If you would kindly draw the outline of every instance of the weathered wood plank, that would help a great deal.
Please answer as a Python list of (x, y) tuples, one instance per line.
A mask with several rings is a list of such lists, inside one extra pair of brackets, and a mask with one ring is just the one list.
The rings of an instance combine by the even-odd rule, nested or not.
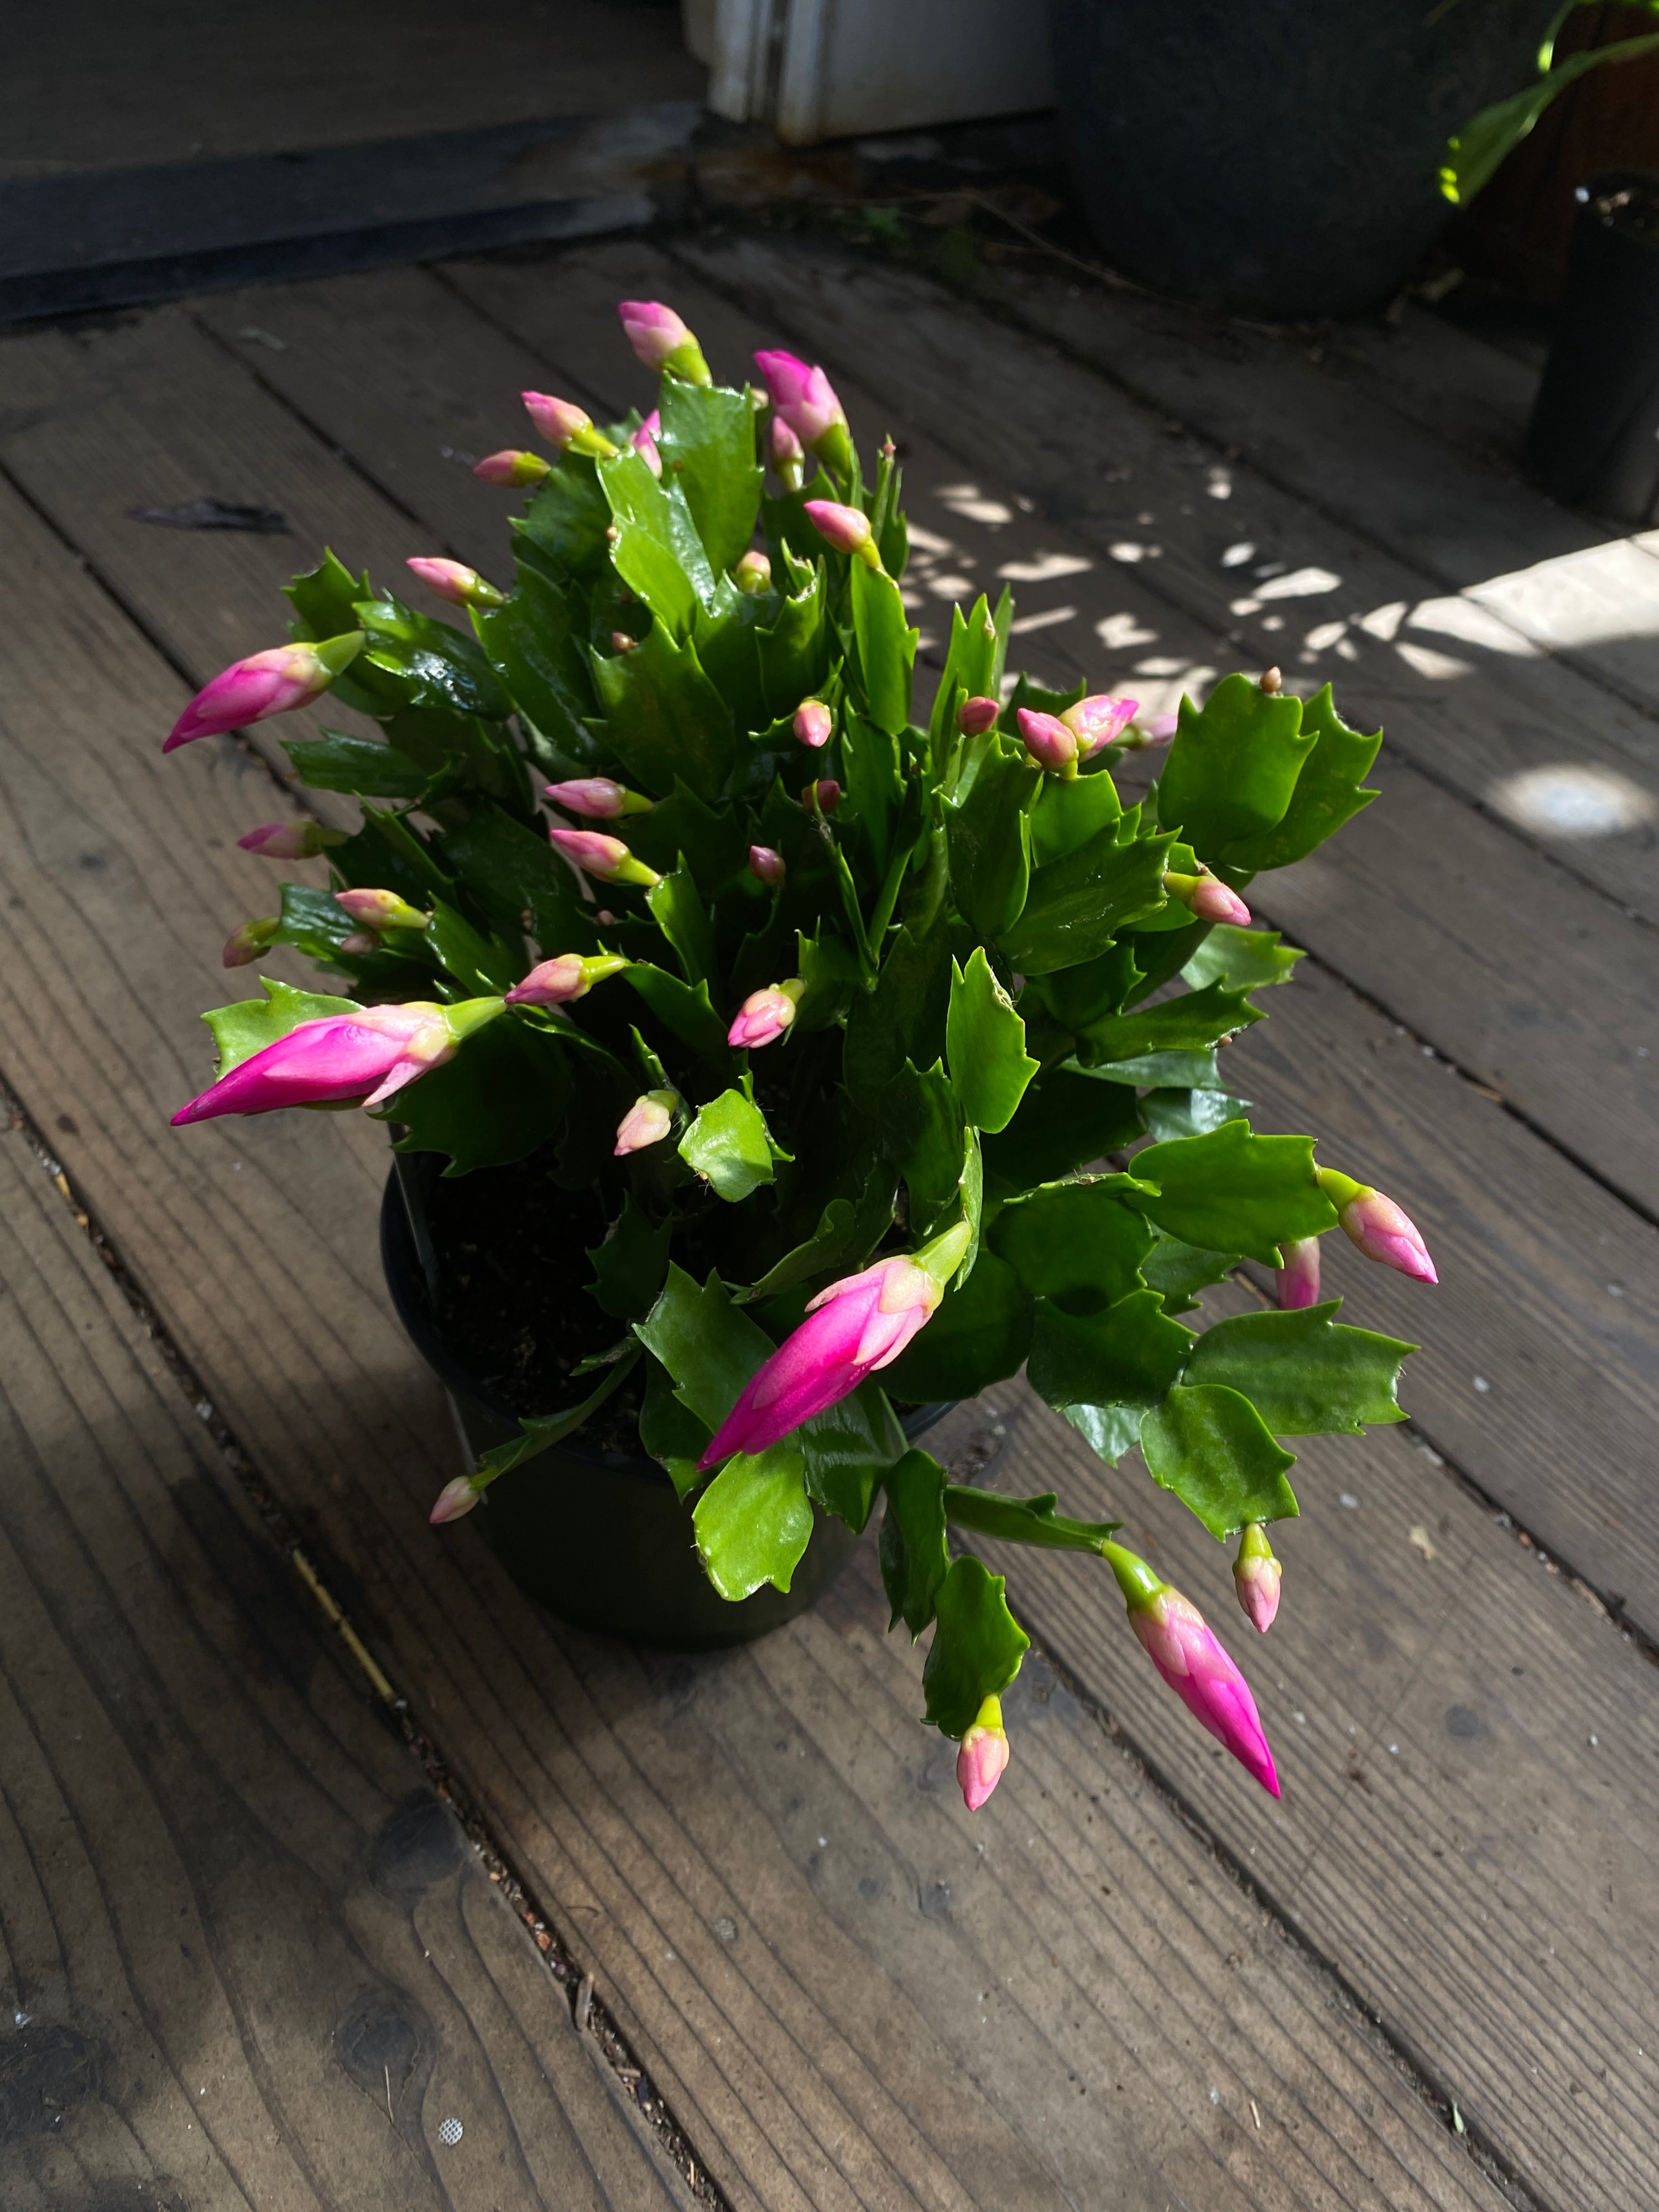
[[(6, 2202), (106, 2203), (137, 2188), (158, 2201), (298, 2208), (665, 2208), (686, 2200), (590, 2043), (577, 2038), (557, 1988), (448, 1813), (324, 1642), (321, 1622), (264, 1537), (172, 1376), (20, 1133), (0, 1136), (0, 1865), (4, 1867), (0, 2191)], [(465, 2131), (452, 2146), (437, 2131), (453, 2115)]]

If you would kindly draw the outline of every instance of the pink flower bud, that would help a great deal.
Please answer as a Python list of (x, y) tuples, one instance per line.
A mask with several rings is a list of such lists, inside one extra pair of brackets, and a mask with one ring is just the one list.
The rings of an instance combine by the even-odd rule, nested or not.
[(847, 555), (874, 556), (872, 526), (868, 517), (858, 508), (831, 501), (814, 500), (805, 502), (804, 512), (823, 539), (832, 549)]
[(265, 650), (232, 665), (210, 681), (187, 705), (161, 749), (166, 752), (204, 737), (223, 733), (302, 706), (321, 695), (354, 659), (365, 641), (363, 632), (355, 632), (318, 643), (301, 642)]
[(368, 1107), (382, 1103), (410, 1081), (451, 1058), (465, 1035), (501, 1012), (501, 999), (472, 1000), (449, 1007), (422, 1002), (362, 1008), (302, 1024), (239, 1063), (173, 1117), (175, 1126), (231, 1114), (257, 1114), (291, 1106), (358, 1100)]
[(1000, 702), (988, 696), (975, 696), (966, 700), (957, 710), (957, 721), (958, 731), (969, 737), (985, 733), (996, 726), (1000, 714)]
[(346, 842), (346, 832), (326, 829), (313, 821), (300, 819), (264, 823), (237, 839), (240, 848), (269, 859), (293, 860), (313, 857), (328, 847)]
[(678, 1095), (671, 1091), (658, 1091), (641, 1095), (632, 1105), (617, 1127), (614, 1157), (624, 1157), (661, 1142), (671, 1132)]
[(1274, 1797), (1281, 1794), (1274, 1765), (1249, 1684), (1195, 1607), (1158, 1577), (1146, 1563), (1113, 1542), (1102, 1547), (1125, 1595), (1132, 1626), (1162, 1677), (1202, 1725)]
[(763, 884), (775, 889), (781, 885), (786, 878), (787, 869), (783, 856), (775, 849), (757, 844), (750, 847), (749, 852), (749, 866), (753, 876)]
[(752, 550), (743, 555), (732, 571), (732, 579), (739, 589), (752, 596), (763, 596), (771, 588), (771, 562), (764, 553)]
[(507, 1005), (550, 1006), (573, 1002), (586, 995), (591, 986), (582, 956), (569, 954), (546, 959), (531, 969), (525, 978), (505, 994)]
[(833, 720), (830, 708), (822, 702), (814, 697), (802, 702), (796, 710), (793, 720), (793, 732), (797, 741), (811, 749), (820, 749), (828, 743), (833, 730)]
[(629, 655), (638, 649), (638, 640), (631, 635), (617, 629), (611, 634), (611, 643), (614, 653), (619, 656)]
[(379, 936), (373, 930), (357, 930), (350, 933), (340, 941), (338, 951), (343, 954), (354, 957), (364, 957), (382, 950)]
[(750, 994), (742, 1005), (729, 1030), (727, 1044), (735, 1049), (751, 1049), (762, 1048), (781, 1037), (794, 1020), (797, 1003), (805, 988), (804, 982), (797, 978), (784, 985), (767, 987)]
[(471, 568), (457, 561), (435, 556), (409, 557), (404, 565), (436, 596), (458, 605), (491, 607), (505, 605), (505, 595)]
[(956, 1764), (956, 1776), (969, 1812), (977, 1812), (992, 1795), (1009, 1762), (1009, 1743), (1003, 1726), (1000, 1698), (994, 1694), (984, 1700), (975, 1720), (963, 1736)]
[(471, 470), (475, 478), (492, 485), (505, 488), (518, 488), (538, 483), (550, 473), (550, 465), (538, 454), (520, 449), (505, 449), (479, 460)]
[(606, 777), (579, 778), (544, 787), (544, 796), (567, 811), (588, 818), (614, 818), (629, 814), (650, 811), (653, 802)]
[(1019, 708), (1016, 717), (1020, 736), (1030, 757), (1048, 772), (1063, 776), (1075, 774), (1079, 745), (1075, 732), (1056, 716), (1036, 710)]
[(1365, 1257), (1391, 1267), (1408, 1276), (1433, 1285), (1438, 1279), (1422, 1236), (1401, 1208), (1385, 1195), (1333, 1170), (1316, 1170), (1319, 1183), (1338, 1211), (1339, 1224)]
[(833, 452), (846, 440), (847, 417), (821, 367), (810, 366), (787, 350), (757, 351), (753, 358), (763, 378), (777, 419), (785, 422), (804, 447), (817, 453), (827, 443)]
[(769, 456), (775, 471), (790, 490), (799, 490), (804, 479), (805, 451), (800, 440), (782, 416), (774, 412), (768, 431)]
[(1272, 1626), (1279, 1604), (1282, 1566), (1273, 1553), (1263, 1524), (1253, 1522), (1244, 1528), (1232, 1571), (1240, 1605), (1257, 1632), (1263, 1633)]
[(1144, 744), (1152, 744), (1167, 742), (1177, 733), (1179, 724), (1179, 714), (1166, 714), (1149, 718), (1134, 725)]
[(832, 779), (822, 779), (804, 787), (802, 794), (802, 805), (810, 814), (814, 812), (828, 817), (835, 812), (841, 802), (842, 792), (839, 783)]
[(438, 1526), (459, 1519), (472, 1510), (479, 1501), (482, 1491), (470, 1476), (459, 1476), (450, 1481), (441, 1492), (429, 1514), (429, 1524)]
[(536, 392), (526, 391), (520, 396), (537, 430), (551, 447), (562, 453), (574, 448), (579, 451), (590, 451), (590, 436), (594, 428), (586, 411), (575, 404)]
[(249, 964), (258, 958), (269, 946), (280, 924), (280, 916), (272, 916), (244, 922), (227, 940), (222, 953), (222, 963), (227, 969)]
[(653, 371), (667, 370), (684, 381), (708, 386), (712, 380), (697, 339), (677, 313), (659, 301), (619, 301), (617, 311), (626, 336), (642, 364)]
[(1243, 898), (1208, 872), (1193, 876), (1171, 870), (1163, 878), (1166, 894), (1187, 906), (1196, 920), (1241, 927), (1248, 927), (1252, 916)]
[(653, 885), (661, 879), (658, 874), (635, 858), (621, 840), (602, 833), (568, 830), (556, 826), (550, 830), (550, 841), (577, 867), (602, 881)]
[(1281, 1310), (1295, 1310), (1312, 1306), (1319, 1302), (1321, 1278), (1320, 1240), (1316, 1237), (1285, 1240), (1280, 1243), (1281, 1263), (1276, 1273), (1277, 1304)]
[(653, 410), (643, 420), (633, 436), (631, 442), (635, 449), (640, 452), (654, 477), (660, 478), (662, 472), (662, 463), (657, 442), (661, 428), (659, 410)]
[(1076, 734), (1080, 757), (1085, 757), (1118, 738), (1137, 710), (1138, 701), (1106, 695), (1089, 695), (1062, 711), (1060, 718)]
[(381, 931), (391, 928), (424, 931), (430, 927), (430, 916), (418, 910), (397, 894), (386, 889), (353, 889), (334, 894), (336, 902), (352, 920), (368, 930)]

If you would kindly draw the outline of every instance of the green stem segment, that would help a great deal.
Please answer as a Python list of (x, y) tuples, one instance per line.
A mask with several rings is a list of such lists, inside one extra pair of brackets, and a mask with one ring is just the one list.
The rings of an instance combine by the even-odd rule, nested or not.
[(1091, 1523), (1060, 1516), (1052, 1510), (1052, 1499), (1024, 1500), (967, 1486), (946, 1485), (943, 1494), (946, 1519), (994, 1539), (1107, 1556), (1118, 1548), (1109, 1542), (1110, 1534), (1120, 1524), (1114, 1522)]
[(1167, 1586), (1147, 1563), (1116, 1543), (1108, 1542), (1101, 1546), (1102, 1553), (1112, 1569), (1131, 1613), (1150, 1605)]

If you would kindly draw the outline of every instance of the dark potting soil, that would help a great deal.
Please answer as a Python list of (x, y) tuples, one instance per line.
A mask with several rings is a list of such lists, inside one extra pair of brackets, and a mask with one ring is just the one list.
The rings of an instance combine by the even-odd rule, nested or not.
[[(599, 1370), (572, 1380), (572, 1370), (584, 1358), (609, 1350), (629, 1334), (627, 1323), (604, 1313), (586, 1293), (593, 1271), (585, 1254), (605, 1237), (608, 1218), (599, 1191), (563, 1189), (552, 1180), (553, 1152), (550, 1147), (518, 1163), (452, 1179), (434, 1178), (427, 1200), (428, 1218), (438, 1262), (437, 1326), (453, 1353), (494, 1396), (521, 1415), (544, 1414), (565, 1409), (598, 1386)], [(591, 1448), (639, 1453), (637, 1424), (644, 1388), (637, 1368), (579, 1432)]]

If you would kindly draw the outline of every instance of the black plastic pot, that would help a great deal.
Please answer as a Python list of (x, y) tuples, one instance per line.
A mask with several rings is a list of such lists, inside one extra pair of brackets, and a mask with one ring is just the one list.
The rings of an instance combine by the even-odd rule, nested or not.
[[(1542, 489), (1564, 504), (1583, 507), (1612, 519), (1639, 525), (1659, 520), (1659, 174), (1621, 170), (1598, 176), (1580, 191), (1582, 204), (1572, 234), (1565, 293), (1528, 434), (1524, 464)], [(1630, 219), (1631, 198), (1649, 210), (1649, 228)]]
[(1396, 290), (1451, 214), (1435, 182), (1449, 136), (1486, 103), (1527, 86), (1556, 0), (1053, 0), (1058, 102), (1074, 182), (1103, 246), (1115, 264), (1155, 287), (1255, 319), (1291, 320), (1356, 313), (1382, 304)]
[[(661, 1466), (645, 1455), (598, 1449), (578, 1433), (489, 1486), (474, 1512), (489, 1543), (519, 1585), (550, 1611), (575, 1625), (684, 1652), (751, 1642), (807, 1610), (839, 1576), (860, 1541), (841, 1521), (815, 1510), (815, 1530), (786, 1594), (767, 1586), (735, 1604), (721, 1599), (708, 1581), (695, 1550), (690, 1515)], [(446, 1387), (472, 1465), (478, 1454), (519, 1434), (519, 1417), (459, 1361), (435, 1326), (433, 1294), (437, 1261), (425, 1223), (425, 1194), (439, 1170), (436, 1158), (416, 1154), (395, 1164), (383, 1195), (380, 1224), (382, 1261), (392, 1302), (415, 1346)], [(903, 1421), (907, 1435), (915, 1437), (949, 1408), (940, 1404), (915, 1409)]]

